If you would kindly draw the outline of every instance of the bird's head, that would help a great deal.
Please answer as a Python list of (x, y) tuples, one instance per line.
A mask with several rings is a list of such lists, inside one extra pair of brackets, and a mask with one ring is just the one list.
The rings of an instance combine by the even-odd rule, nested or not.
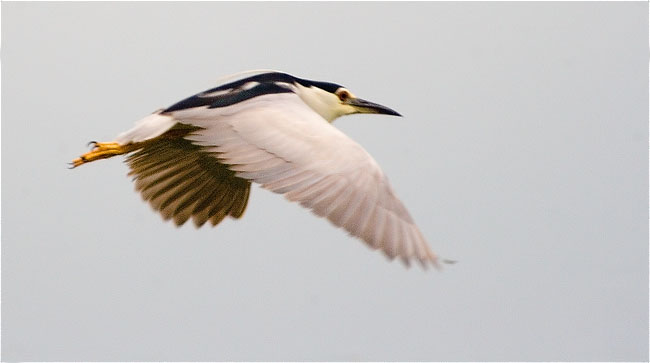
[(333, 121), (338, 117), (357, 113), (378, 114), (401, 116), (399, 113), (385, 106), (361, 99), (357, 97), (345, 87), (332, 83), (301, 80), (296, 83), (296, 92), (305, 103), (329, 122)]

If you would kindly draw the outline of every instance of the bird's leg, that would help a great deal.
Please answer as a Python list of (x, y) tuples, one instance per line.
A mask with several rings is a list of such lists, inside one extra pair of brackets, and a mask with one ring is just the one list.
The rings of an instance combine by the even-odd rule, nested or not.
[(174, 139), (183, 137), (190, 132), (199, 129), (195, 127), (185, 125), (181, 125), (173, 128), (161, 135), (157, 137), (138, 142), (131, 142), (124, 144), (120, 144), (116, 142), (100, 142), (92, 141), (87, 145), (92, 146), (92, 150), (82, 155), (70, 163), (70, 168), (74, 168), (79, 166), (96, 160), (113, 157), (114, 156), (129, 153), (165, 139)]
[(69, 168), (74, 168), (86, 163), (101, 159), (108, 158), (118, 155), (124, 154), (138, 149), (142, 147), (141, 143), (131, 143), (122, 145), (115, 142), (99, 142), (91, 141), (88, 146), (92, 146), (92, 150), (75, 159), (70, 163), (71, 167)]

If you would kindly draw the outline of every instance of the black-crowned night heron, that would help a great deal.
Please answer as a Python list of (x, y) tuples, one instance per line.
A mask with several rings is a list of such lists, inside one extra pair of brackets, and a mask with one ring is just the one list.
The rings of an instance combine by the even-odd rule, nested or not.
[(389, 108), (359, 99), (346, 88), (336, 84), (302, 79), (281, 72), (264, 71), (197, 94), (140, 120), (135, 127), (121, 134), (112, 142), (92, 143), (94, 149), (71, 162), (74, 167), (99, 159), (130, 153), (126, 160), (137, 189), (145, 200), (166, 219), (172, 219), (180, 226), (191, 217), (197, 227), (209, 221), (215, 226), (226, 217), (240, 218), (246, 208), (252, 182), (297, 202), (364, 241), (373, 249), (380, 249), (390, 258), (400, 257), (407, 265), (415, 258), (425, 267), (430, 264), (438, 267), (438, 260), (406, 209), (396, 195), (378, 164), (361, 146), (330, 124), (340, 116), (358, 113), (400, 115)]

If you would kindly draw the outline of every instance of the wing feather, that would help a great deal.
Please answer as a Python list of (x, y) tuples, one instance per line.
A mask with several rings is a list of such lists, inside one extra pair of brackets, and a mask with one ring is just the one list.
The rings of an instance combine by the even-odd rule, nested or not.
[(180, 201), (173, 214), (179, 216), (179, 221), (175, 220), (177, 224), (182, 224), (188, 220), (192, 216), (195, 205), (200, 201), (202, 197), (209, 193), (209, 186), (213, 184), (212, 176), (208, 173), (204, 173), (199, 179), (189, 187), (189, 191), (183, 195), (179, 195), (178, 197)]
[(252, 172), (261, 170), (265, 170), (277, 167), (286, 163), (287, 162), (283, 160), (269, 155), (269, 158), (265, 160), (261, 160), (261, 161), (248, 164), (234, 164), (230, 165), (229, 169), (238, 172)]
[(238, 177), (210, 153), (180, 137), (175, 138), (162, 138), (147, 144), (141, 149), (130, 155), (126, 160), (131, 170), (129, 174), (134, 177), (136, 190), (140, 192), (144, 200), (149, 202), (153, 209), (159, 212), (165, 220), (172, 219), (179, 226), (192, 218), (197, 226), (201, 226), (209, 220), (214, 226), (229, 215), (234, 218), (240, 218), (246, 208), (250, 190), (250, 181)]

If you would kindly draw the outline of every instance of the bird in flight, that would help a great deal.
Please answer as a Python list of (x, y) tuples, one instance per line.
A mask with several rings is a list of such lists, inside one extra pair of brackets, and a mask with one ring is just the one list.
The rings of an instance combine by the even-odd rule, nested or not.
[(380, 249), (389, 259), (400, 258), (408, 267), (413, 259), (426, 268), (429, 264), (438, 267), (438, 257), (432, 251), (408, 211), (396, 195), (378, 164), (366, 150), (331, 124), (338, 117), (356, 113), (379, 114), (402, 116), (390, 108), (358, 98), (345, 87), (333, 83), (307, 80), (277, 71), (252, 71), (241, 74), (238, 79), (192, 96), (143, 118), (131, 129), (119, 135), (112, 142), (91, 142), (92, 149), (71, 162), (72, 168), (97, 160), (124, 154), (137, 190), (147, 202), (167, 220), (172, 219), (178, 227), (191, 219), (198, 228), (209, 221), (214, 227), (226, 217), (240, 218), (246, 209), (252, 181), (299, 204), (362, 240), (373, 249)]

